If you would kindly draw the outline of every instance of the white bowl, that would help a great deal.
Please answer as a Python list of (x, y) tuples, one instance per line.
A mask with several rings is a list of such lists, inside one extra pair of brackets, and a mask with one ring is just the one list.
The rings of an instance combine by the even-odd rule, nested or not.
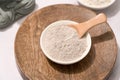
[(45, 37), (44, 36), (48, 29), (52, 27), (54, 26), (52, 25), (58, 25), (62, 24), (66, 25), (74, 23), (72, 24), (74, 24), (78, 23), (73, 21), (67, 20), (61, 20), (59, 21), (54, 22), (46, 27), (42, 33), (40, 39), (40, 45), (43, 52), (46, 57), (52, 61), (59, 64), (66, 65), (72, 64), (77, 62), (81, 60), (88, 54), (91, 47), (91, 37), (89, 33), (86, 33), (87, 45), (86, 49), (82, 55), (81, 57), (80, 55), (80, 57), (76, 59), (71, 61), (67, 61), (66, 63), (66, 61), (62, 61), (54, 59), (53, 57), (49, 55), (49, 52), (48, 54), (44, 46), (44, 39)]
[[(105, 5), (102, 6), (93, 6), (86, 3), (86, 2), (83, 2), (83, 0), (78, 0), (78, 1), (82, 5), (88, 8), (94, 9), (94, 10), (101, 10), (101, 9), (104, 9), (110, 6), (117, 0), (111, 0), (111, 2)], [(86, 1), (84, 0), (84, 1)]]

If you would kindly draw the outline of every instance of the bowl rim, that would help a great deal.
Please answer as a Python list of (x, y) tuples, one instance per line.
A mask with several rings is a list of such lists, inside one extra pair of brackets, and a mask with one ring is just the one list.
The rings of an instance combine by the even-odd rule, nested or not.
[(69, 61), (66, 62), (64, 61), (57, 60), (48, 55), (48, 54), (44, 48), (43, 45), (43, 37), (47, 29), (51, 28), (49, 27), (55, 24), (58, 24), (62, 22), (66, 22), (75, 23), (76, 25), (77, 22), (69, 20), (58, 20), (60, 21), (56, 21), (50, 24), (45, 28), (41, 34), (40, 39), (40, 46), (43, 52), (43, 53), (47, 58), (56, 63), (64, 65), (68, 65), (73, 64), (80, 61), (85, 57), (86, 57), (86, 56), (89, 52), (91, 48), (91, 43), (92, 43), (90, 34), (87, 32), (86, 34), (87, 40), (88, 44), (87, 42), (88, 45), (86, 49), (82, 55), (81, 57), (80, 55), (80, 58), (67, 62)]
[(91, 6), (86, 4), (80, 0), (78, 0), (79, 3), (84, 6), (88, 8), (94, 9), (95, 10), (99, 10), (104, 9), (110, 6), (114, 3), (115, 3), (116, 0), (111, 0), (111, 2), (107, 5), (96, 7), (98, 6), (94, 7), (96, 6)]

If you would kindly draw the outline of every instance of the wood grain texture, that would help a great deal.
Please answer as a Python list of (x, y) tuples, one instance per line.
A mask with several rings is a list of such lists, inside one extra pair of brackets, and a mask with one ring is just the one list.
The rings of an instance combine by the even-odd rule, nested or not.
[(93, 28), (89, 31), (91, 35), (92, 39), (92, 46), (90, 51), (88, 55), (81, 61), (75, 64), (71, 65), (64, 66), (62, 65), (56, 64), (47, 59), (44, 55), (40, 47), (40, 37), (41, 33), (46, 27), (46, 26), (55, 21), (60, 20), (72, 20), (78, 22), (82, 22), (87, 20), (97, 15), (92, 11), (82, 7), (73, 5), (63, 4), (59, 4), (61, 5), (55, 5), (47, 7), (46, 7), (35, 12), (28, 17), (27, 18), (23, 23), (17, 33), (15, 43), (15, 55), (18, 66), (21, 72), (30, 80), (103, 80), (107, 77), (114, 65), (116, 59), (117, 53), (117, 46), (115, 37), (113, 32), (108, 24), (106, 23), (101, 24)]

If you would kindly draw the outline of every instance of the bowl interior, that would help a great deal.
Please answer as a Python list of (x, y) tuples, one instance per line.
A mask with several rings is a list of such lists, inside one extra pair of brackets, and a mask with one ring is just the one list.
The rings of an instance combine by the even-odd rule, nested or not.
[(81, 56), (78, 58), (71, 61), (62, 61), (54, 59), (53, 57), (49, 55), (49, 52), (48, 54), (45, 48), (43, 42), (44, 44), (44, 39), (45, 37), (44, 36), (47, 30), (55, 25), (63, 25), (64, 24), (65, 25), (70, 24), (74, 23), (72, 24), (76, 24), (78, 23), (73, 21), (67, 20), (59, 20), (61, 21), (57, 21), (52, 23), (45, 28), (41, 35), (40, 40), (40, 45), (43, 52), (47, 58), (56, 63), (66, 65), (75, 63), (83, 59), (88, 53), (91, 47), (91, 37), (89, 33), (86, 33), (87, 45), (86, 49), (82, 55), (83, 56)]
[(83, 2), (83, 0), (79, 0), (77, 1), (81, 3), (80, 4), (84, 6), (95, 10), (99, 10), (104, 9), (112, 5), (116, 0), (111, 0), (111, 2), (106, 5), (102, 6), (93, 6), (86, 4), (88, 3)]

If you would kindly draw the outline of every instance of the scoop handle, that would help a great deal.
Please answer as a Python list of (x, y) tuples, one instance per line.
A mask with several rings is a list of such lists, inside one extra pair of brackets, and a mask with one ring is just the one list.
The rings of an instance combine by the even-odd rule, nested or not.
[(85, 26), (86, 30), (88, 30), (96, 25), (98, 25), (99, 24), (107, 21), (107, 18), (105, 14), (103, 13), (101, 13), (99, 14), (93, 18), (81, 24), (84, 26)]
[(103, 13), (101, 13), (96, 16), (87, 21), (81, 23), (75, 24), (71, 24), (68, 26), (75, 28), (77, 31), (80, 37), (82, 37), (88, 30), (96, 25), (107, 21), (107, 18), (105, 14)]

